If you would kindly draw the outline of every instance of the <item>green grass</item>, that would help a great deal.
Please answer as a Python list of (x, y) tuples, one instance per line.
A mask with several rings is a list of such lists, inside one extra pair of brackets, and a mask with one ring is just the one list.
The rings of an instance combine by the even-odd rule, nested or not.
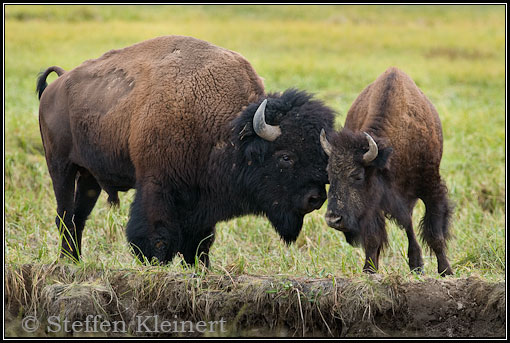
[[(264, 79), (267, 91), (279, 91), (293, 86), (313, 92), (337, 111), (336, 126), (340, 127), (351, 104), (362, 89), (390, 66), (397, 66), (410, 75), (438, 109), (443, 125), (445, 142), (441, 171), (456, 207), (452, 222), (453, 239), (449, 243), (449, 257), (457, 277), (476, 275), (493, 280), (503, 280), (505, 273), (505, 6), (303, 6), (90, 6), (6, 5), (5, 10), (5, 260), (7, 264), (48, 263), (57, 260), (59, 240), (54, 222), (56, 206), (38, 128), (38, 102), (34, 87), (37, 73), (54, 64), (68, 70), (111, 49), (120, 48), (156, 36), (174, 34), (193, 36), (238, 52), (245, 56)], [(230, 274), (283, 275), (316, 277), (359, 276), (364, 262), (363, 250), (347, 245), (343, 234), (327, 227), (324, 218), (325, 206), (306, 216), (303, 230), (296, 243), (287, 248), (265, 218), (248, 216), (217, 224), (217, 239), (211, 250), (212, 272)], [(117, 269), (139, 268), (138, 262), (129, 252), (124, 232), (134, 191), (121, 194), (120, 208), (109, 208), (104, 192), (87, 222), (83, 242), (83, 267), (88, 268)], [(380, 273), (407, 275), (407, 239), (404, 232), (391, 223), (388, 227), (390, 243), (380, 262)], [(425, 275), (436, 277), (436, 257), (424, 248)], [(425, 208), (420, 202), (413, 217), (416, 228)], [(170, 265), (162, 268), (169, 271), (183, 271), (178, 258)]]

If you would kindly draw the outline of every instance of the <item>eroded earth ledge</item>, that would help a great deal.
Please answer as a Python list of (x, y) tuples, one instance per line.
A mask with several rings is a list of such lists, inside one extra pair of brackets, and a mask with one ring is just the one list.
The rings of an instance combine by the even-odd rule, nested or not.
[(152, 336), (165, 337), (188, 336), (216, 337), (220, 336), (295, 337), (505, 337), (506, 311), (505, 282), (487, 282), (475, 277), (460, 279), (406, 278), (396, 275), (362, 275), (358, 278), (331, 278), (323, 279), (255, 276), (205, 273), (168, 274), (160, 268), (146, 268), (123, 270), (89, 270), (85, 267), (54, 264), (40, 265), (6, 266), (5, 274), (6, 336), (47, 336), (51, 337), (72, 336)]

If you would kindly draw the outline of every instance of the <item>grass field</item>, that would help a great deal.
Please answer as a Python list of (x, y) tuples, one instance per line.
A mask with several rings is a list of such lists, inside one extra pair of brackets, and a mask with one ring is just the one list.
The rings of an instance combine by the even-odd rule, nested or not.
[[(37, 73), (55, 64), (69, 71), (85, 60), (98, 57), (106, 51), (127, 46), (157, 36), (175, 34), (192, 36), (238, 52), (245, 56), (264, 79), (267, 91), (281, 91), (291, 86), (313, 92), (337, 111), (336, 126), (340, 127), (351, 104), (359, 92), (390, 66), (396, 66), (408, 73), (436, 106), (443, 124), (444, 150), (441, 171), (456, 207), (452, 222), (453, 239), (449, 243), (449, 257), (456, 277), (479, 276), (487, 280), (502, 281), (506, 276), (505, 223), (505, 7), (501, 5), (481, 6), (245, 6), (75, 6), (7, 5), (5, 9), (5, 72), (4, 77), (5, 189), (4, 228), (6, 265), (47, 264), (57, 260), (59, 240), (54, 222), (56, 204), (43, 153), (38, 124), (38, 101), (34, 90)], [(287, 248), (265, 218), (248, 216), (217, 224), (217, 239), (211, 250), (211, 273), (220, 274), (284, 275), (314, 277), (359, 277), (365, 259), (362, 250), (348, 245), (343, 234), (328, 227), (323, 219), (326, 203), (321, 209), (306, 216), (304, 227), (296, 243)], [(182, 272), (178, 257), (171, 265), (162, 267), (142, 267), (129, 251), (124, 234), (134, 190), (121, 195), (120, 208), (109, 208), (104, 192), (86, 224), (83, 241), (83, 260), (78, 268), (108, 270), (144, 268), (172, 272)], [(407, 276), (407, 239), (404, 231), (391, 224), (387, 227), (391, 243), (382, 256), (380, 273)], [(424, 248), (425, 274), (436, 278), (436, 257)], [(413, 218), (416, 228), (425, 208), (419, 202)]]

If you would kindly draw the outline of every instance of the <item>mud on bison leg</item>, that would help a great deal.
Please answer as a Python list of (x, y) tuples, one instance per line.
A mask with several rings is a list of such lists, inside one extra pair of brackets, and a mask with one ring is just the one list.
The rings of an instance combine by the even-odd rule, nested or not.
[[(126, 231), (127, 239), (135, 254), (143, 263), (145, 257), (150, 264), (154, 256), (160, 263), (169, 263), (176, 254), (181, 241), (181, 235), (179, 229), (171, 226), (168, 221), (164, 221), (158, 218), (151, 220), (150, 215), (143, 205), (142, 200), (142, 193), (138, 189), (131, 207), (130, 218), (128, 222)], [(155, 213), (153, 208), (150, 212)]]

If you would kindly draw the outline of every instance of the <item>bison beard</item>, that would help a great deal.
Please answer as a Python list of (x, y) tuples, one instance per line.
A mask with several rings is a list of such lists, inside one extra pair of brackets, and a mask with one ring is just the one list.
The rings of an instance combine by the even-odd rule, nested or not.
[(302, 227), (304, 214), (275, 210), (270, 212), (266, 212), (269, 219), (283, 240), (288, 244), (293, 242), (297, 239)]

